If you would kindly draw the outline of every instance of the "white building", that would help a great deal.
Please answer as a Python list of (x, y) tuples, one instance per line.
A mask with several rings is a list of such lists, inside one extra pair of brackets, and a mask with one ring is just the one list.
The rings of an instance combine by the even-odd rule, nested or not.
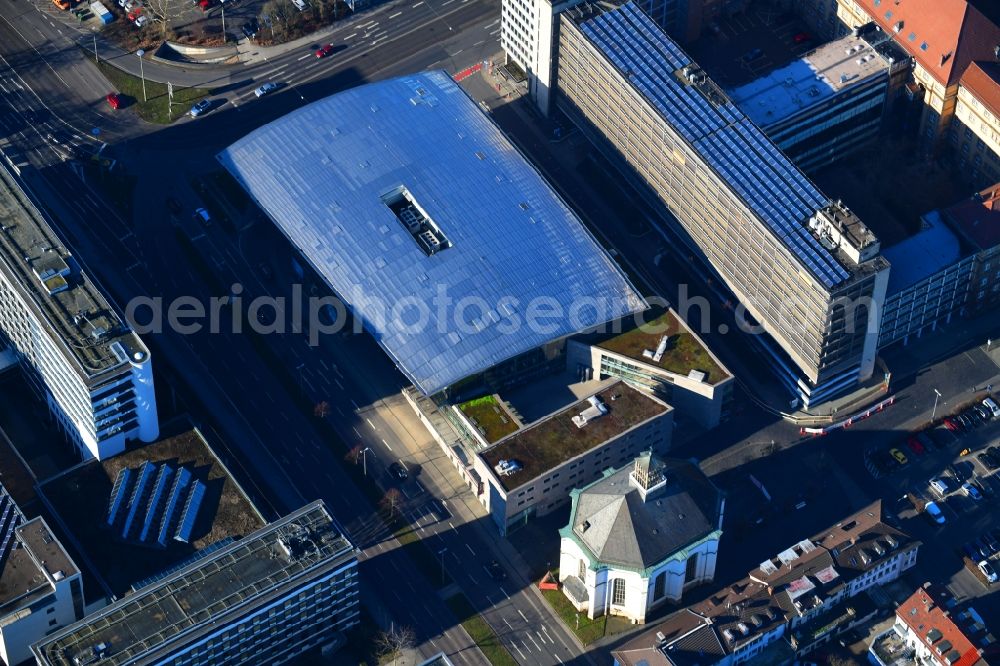
[(580, 611), (592, 618), (607, 614), (623, 616), (637, 623), (645, 622), (647, 612), (669, 601), (679, 601), (685, 589), (713, 580), (723, 517), (724, 500), (717, 488), (690, 462), (674, 460), (661, 461), (649, 452), (637, 457), (632, 466), (609, 472), (601, 479), (572, 492), (570, 523), (560, 531), (561, 539), (559, 578), (564, 592)]
[(150, 352), (129, 327), (79, 263), (59, 239), (16, 177), (4, 168), (0, 168), (0, 340), (14, 353), (6, 358), (20, 365), (30, 384), (46, 402), (57, 423), (75, 445), (81, 458), (104, 459), (122, 452), (128, 440), (154, 441), (159, 433)]
[(0, 486), (0, 656), (6, 664), (18, 664), (32, 657), (31, 644), (63, 626), (67, 626), (83, 617), (84, 601), (80, 571), (58, 541), (55, 540), (44, 520), (40, 517), (25, 522), (21, 513), (8, 494)]

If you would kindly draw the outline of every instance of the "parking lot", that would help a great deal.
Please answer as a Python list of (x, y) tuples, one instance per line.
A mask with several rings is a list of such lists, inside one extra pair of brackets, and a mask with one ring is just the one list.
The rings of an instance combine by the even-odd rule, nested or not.
[(700, 38), (686, 48), (695, 61), (699, 63), (715, 81), (724, 87), (741, 85), (754, 79), (776, 67), (786, 64), (808, 52), (815, 46), (813, 37), (808, 32), (806, 27), (794, 14), (777, 12), (772, 8), (760, 7), (725, 19), (705, 30)]

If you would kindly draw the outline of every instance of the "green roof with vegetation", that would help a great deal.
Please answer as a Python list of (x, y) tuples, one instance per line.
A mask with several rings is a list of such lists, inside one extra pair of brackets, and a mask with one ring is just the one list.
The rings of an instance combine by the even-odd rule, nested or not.
[(519, 426), (515, 420), (495, 396), (490, 395), (468, 401), (458, 406), (471, 423), (478, 428), (480, 433), (487, 442), (491, 444), (516, 431)]
[(480, 454), (492, 469), (503, 459), (517, 461), (522, 468), (509, 477), (499, 477), (505, 489), (509, 490), (532, 480), (572, 458), (581, 455), (636, 426), (669, 410), (664, 404), (620, 381), (596, 394), (608, 408), (608, 413), (593, 420), (580, 429), (573, 423), (572, 418), (591, 406), (587, 400), (582, 400), (507, 437)]
[[(702, 342), (681, 323), (673, 312), (668, 310), (658, 317), (631, 330), (600, 342), (597, 346), (653, 366), (658, 366), (667, 371), (679, 375), (687, 376), (691, 370), (698, 370), (706, 373), (705, 383), (713, 384), (729, 377), (728, 373), (717, 363)], [(645, 350), (655, 351), (664, 335), (669, 337), (667, 348), (658, 363), (642, 355)]]

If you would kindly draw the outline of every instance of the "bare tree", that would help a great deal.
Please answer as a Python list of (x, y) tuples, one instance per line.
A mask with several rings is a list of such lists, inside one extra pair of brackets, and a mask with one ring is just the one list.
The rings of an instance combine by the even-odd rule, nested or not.
[(172, 21), (178, 17), (183, 11), (182, 0), (146, 0), (145, 5), (146, 10), (151, 14), (154, 21), (159, 21), (161, 28), (163, 37), (166, 38)]
[(389, 630), (380, 632), (375, 639), (376, 654), (380, 663), (391, 656), (394, 665), (403, 652), (415, 648), (415, 633), (411, 627), (392, 625)]
[(323, 419), (327, 417), (331, 413), (331, 409), (330, 404), (326, 401), (321, 401), (314, 406), (314, 415), (318, 418)]
[(382, 509), (387, 513), (390, 520), (396, 517), (403, 499), (403, 496), (400, 490), (396, 488), (391, 488), (384, 493), (380, 504)]

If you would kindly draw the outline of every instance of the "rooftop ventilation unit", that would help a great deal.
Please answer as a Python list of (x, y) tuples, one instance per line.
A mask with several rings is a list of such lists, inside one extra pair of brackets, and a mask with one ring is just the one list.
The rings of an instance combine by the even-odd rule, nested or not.
[(590, 396), (587, 400), (591, 406), (572, 418), (572, 422), (579, 428), (582, 428), (591, 422), (607, 414), (609, 410), (606, 404), (597, 396)]
[(511, 459), (501, 459), (494, 468), (497, 474), (502, 477), (510, 476), (522, 469), (521, 465), (518, 461)]
[(661, 362), (662, 357), (666, 350), (669, 340), (669, 336), (663, 336), (660, 341), (655, 351), (647, 349), (643, 351), (643, 357), (648, 358), (657, 363)]

